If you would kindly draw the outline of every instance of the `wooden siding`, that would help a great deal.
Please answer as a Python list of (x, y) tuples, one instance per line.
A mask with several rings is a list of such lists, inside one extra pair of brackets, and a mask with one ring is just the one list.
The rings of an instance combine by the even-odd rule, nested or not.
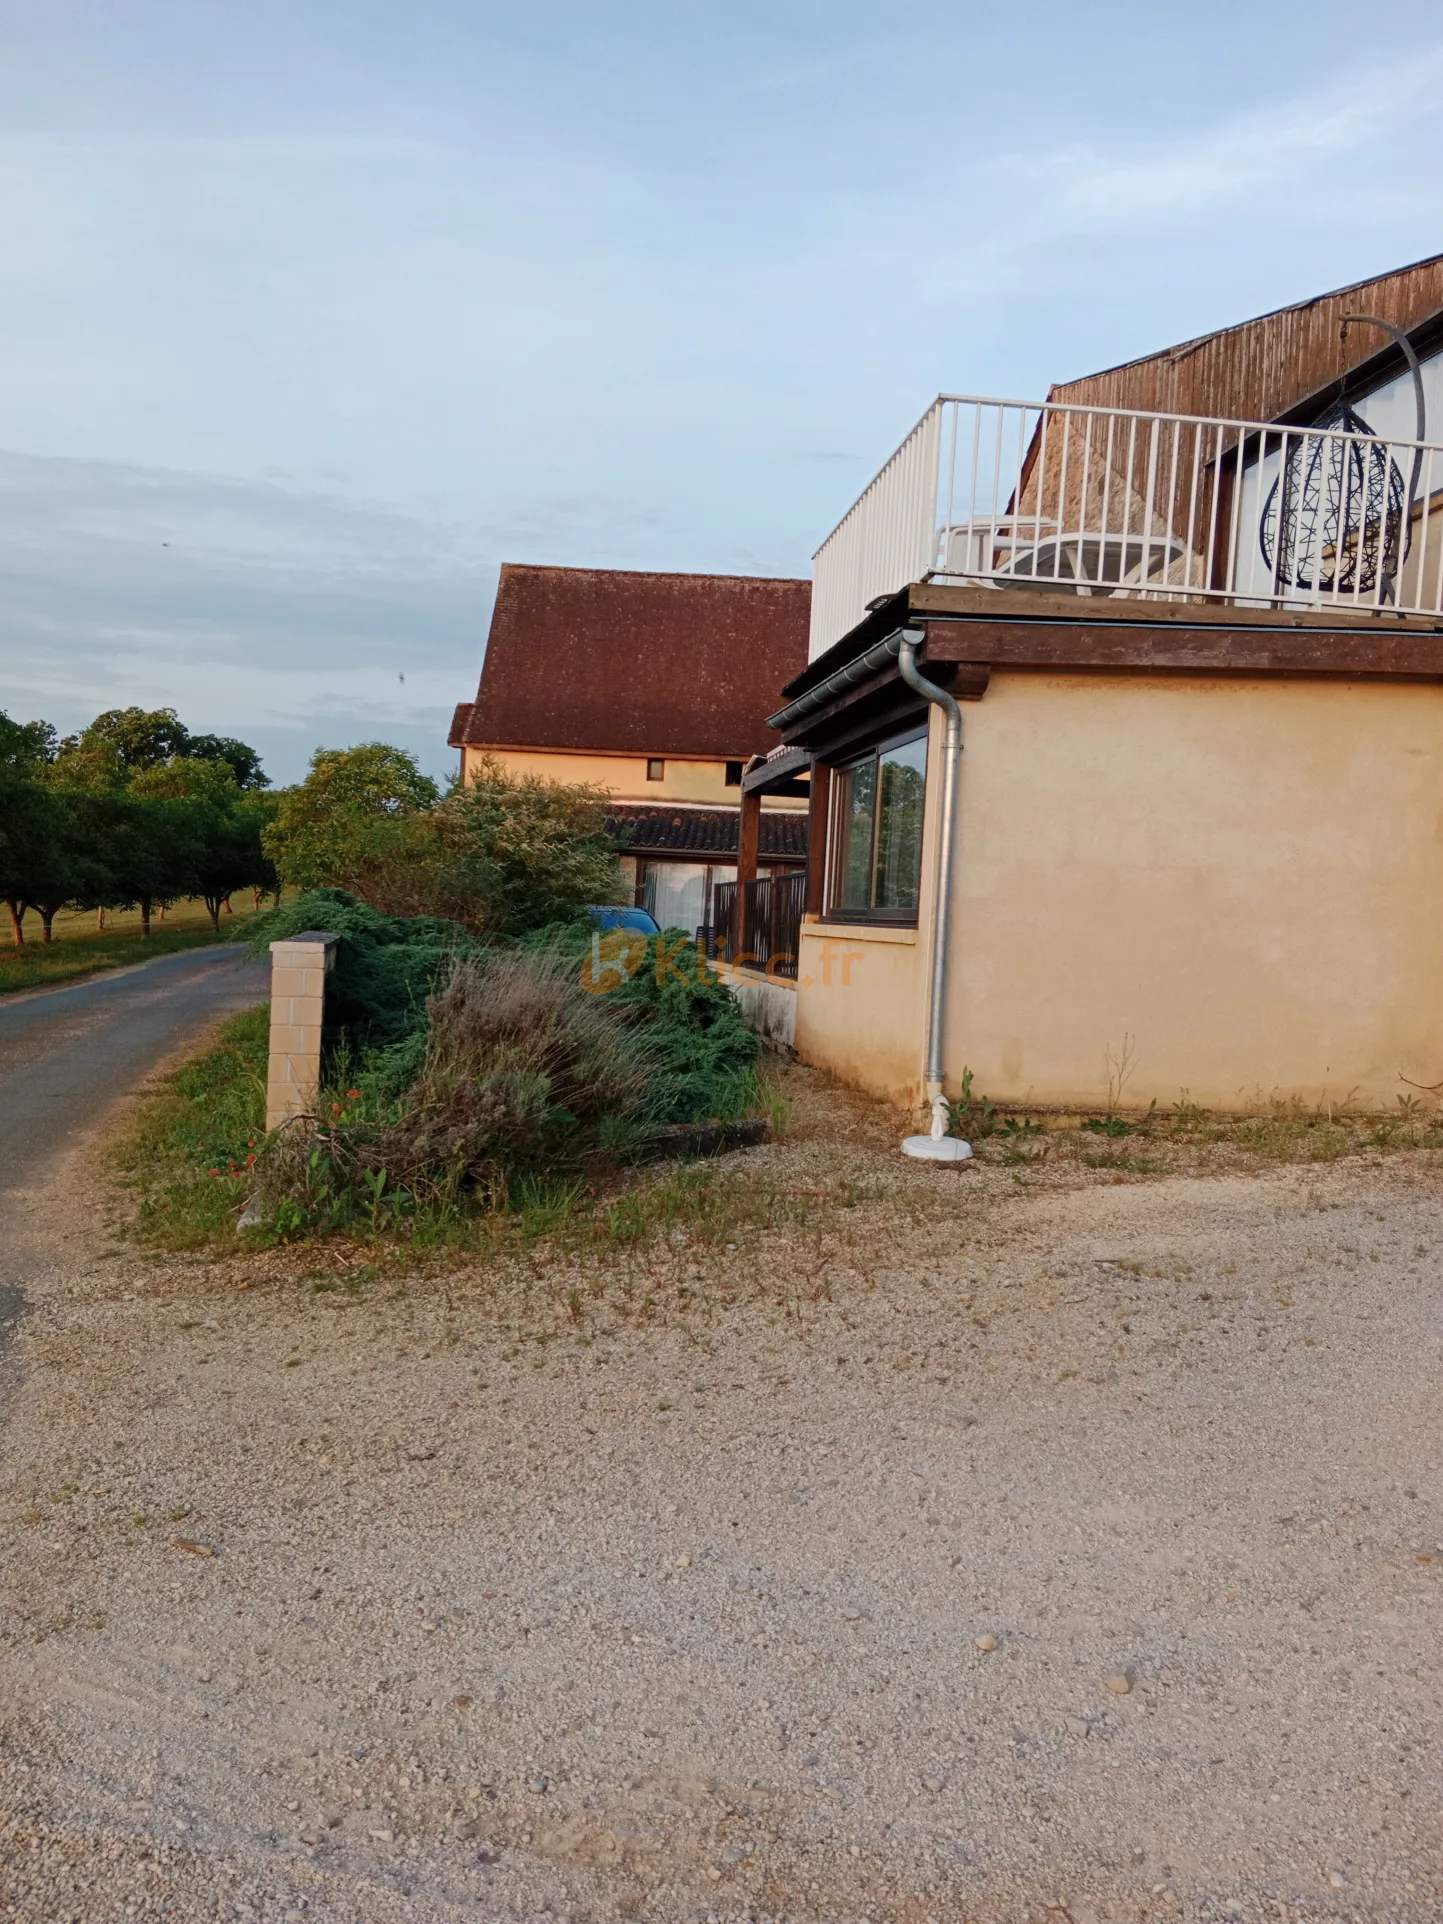
[(1270, 421), (1369, 360), (1387, 358), (1388, 344), (1377, 328), (1352, 328), (1346, 344), (1340, 340), (1341, 321), (1347, 313), (1369, 312), (1411, 331), (1443, 310), (1443, 254), (1395, 271), (1273, 312), (1124, 365), (1052, 387), (1050, 398), (1060, 402)]

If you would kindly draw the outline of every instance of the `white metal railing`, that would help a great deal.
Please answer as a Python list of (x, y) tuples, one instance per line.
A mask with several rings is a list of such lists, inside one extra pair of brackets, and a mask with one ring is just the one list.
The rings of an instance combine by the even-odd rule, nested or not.
[(1307, 427), (1068, 405), (943, 396), (935, 402), (813, 557), (812, 658), (855, 626), (871, 601), (927, 579), (1058, 592), (1362, 612), (1443, 614), (1443, 447), (1359, 432), (1351, 425)]

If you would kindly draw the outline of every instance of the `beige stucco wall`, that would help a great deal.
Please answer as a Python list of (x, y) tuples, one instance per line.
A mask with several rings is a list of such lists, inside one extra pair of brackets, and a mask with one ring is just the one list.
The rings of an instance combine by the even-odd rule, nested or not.
[(914, 1103), (919, 1090), (923, 1048), (920, 1021), (923, 948), (916, 931), (832, 925), (810, 917), (804, 921), (798, 964), (795, 1045), (801, 1060), (826, 1068), (846, 1080), (907, 1107)]
[[(679, 801), (734, 808), (740, 806), (740, 787), (726, 785), (726, 761), (690, 760), (662, 756), (665, 772), (662, 781), (648, 781), (646, 757), (515, 748), (485, 750), (468, 748), (463, 751), (467, 775), (484, 754), (493, 756), (513, 777), (533, 775), (556, 782), (599, 786), (615, 799), (647, 804)], [(807, 810), (805, 798), (768, 798), (766, 807)]]
[[(1431, 686), (1171, 677), (1050, 676), (995, 674), (985, 700), (965, 707), (947, 1058), (953, 1084), (970, 1064), (978, 1091), (1003, 1101), (1095, 1107), (1108, 1098), (1108, 1068), (1131, 1038), (1125, 1104), (1175, 1103), (1183, 1090), (1207, 1108), (1252, 1107), (1272, 1096), (1390, 1106), (1407, 1085), (1443, 1079), (1443, 690)], [(881, 1093), (920, 1095), (927, 914), (913, 965), (854, 968), (850, 990), (799, 987), (800, 1052)], [(925, 873), (930, 873), (941, 721), (933, 729)], [(815, 975), (808, 932), (801, 975)]]

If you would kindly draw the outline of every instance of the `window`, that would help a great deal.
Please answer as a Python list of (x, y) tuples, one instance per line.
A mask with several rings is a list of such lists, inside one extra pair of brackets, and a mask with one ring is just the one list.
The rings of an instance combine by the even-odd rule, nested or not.
[(648, 759), (647, 766), (647, 781), (662, 781), (665, 777), (665, 760), (660, 758)]
[(725, 765), (725, 786), (730, 787), (738, 787), (741, 783), (743, 771), (743, 763), (739, 760), (728, 760)]
[(927, 740), (925, 731), (881, 745), (836, 772), (834, 855), (830, 911), (902, 921), (914, 921), (918, 905), (926, 774)]

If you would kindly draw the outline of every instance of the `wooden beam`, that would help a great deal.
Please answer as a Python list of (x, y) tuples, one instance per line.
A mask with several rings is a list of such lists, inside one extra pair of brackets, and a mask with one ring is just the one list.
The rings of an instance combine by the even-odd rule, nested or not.
[(1363, 634), (1308, 630), (1145, 627), (1136, 623), (1100, 626), (971, 620), (928, 622), (925, 661), (987, 662), (993, 667), (1059, 671), (1096, 669), (1221, 674), (1273, 674), (1376, 678), (1443, 679), (1443, 636), (1380, 628)]
[(746, 885), (757, 878), (761, 816), (761, 794), (754, 791), (741, 797), (732, 955), (736, 956), (742, 952), (745, 936)]
[(810, 766), (810, 756), (805, 749), (793, 748), (744, 772), (740, 785), (743, 795), (755, 792), (759, 794), (771, 792), (781, 784), (807, 774)]
[(829, 808), (832, 772), (828, 765), (813, 761), (808, 823), (808, 855), (806, 901), (806, 913), (819, 916), (824, 912), (825, 882), (828, 846)]

